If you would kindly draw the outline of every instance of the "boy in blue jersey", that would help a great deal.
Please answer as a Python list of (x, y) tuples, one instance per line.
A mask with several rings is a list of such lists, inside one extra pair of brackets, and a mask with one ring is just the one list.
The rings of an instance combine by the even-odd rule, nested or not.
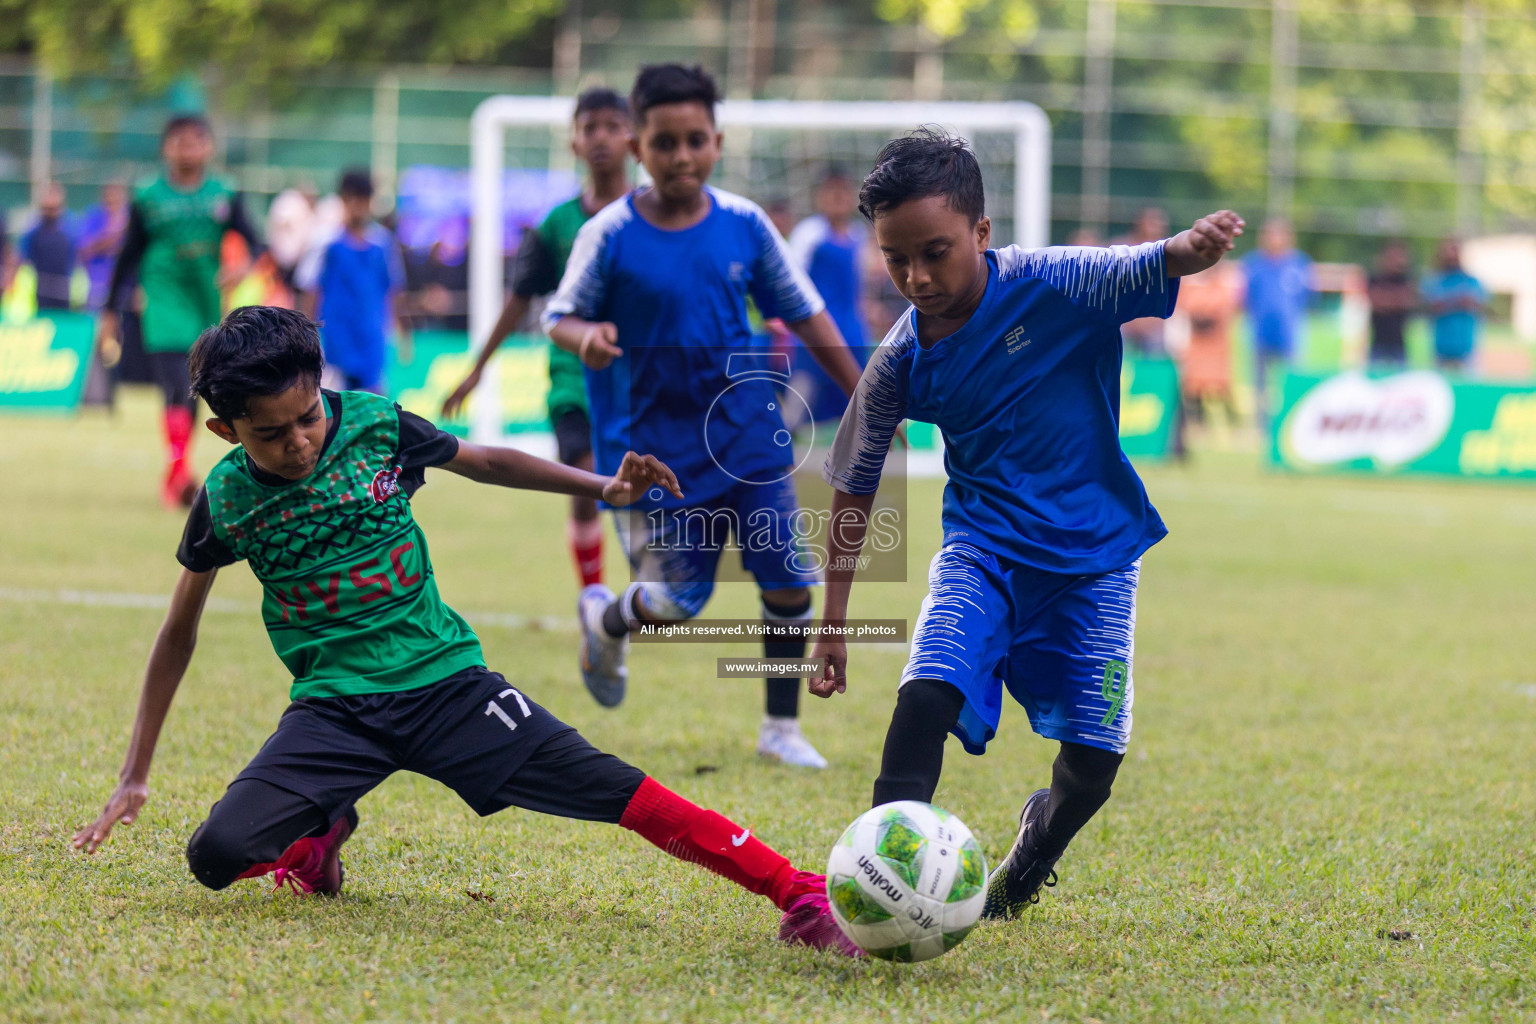
[[(832, 167), (824, 174), (815, 191), (816, 214), (801, 221), (787, 237), (790, 249), (826, 303), (826, 309), (852, 351), (862, 360), (866, 339), (862, 307), (862, 259), (868, 235), (864, 225), (855, 219), (857, 198), (853, 182), (838, 168)], [(837, 387), (803, 347), (795, 346), (790, 386), (804, 399), (812, 423), (839, 419), (847, 407), (847, 394)], [(792, 430), (800, 424), (790, 421)]]
[(320, 320), (326, 365), (334, 378), (326, 384), (341, 390), (361, 390), (384, 395), (388, 325), (392, 320), (402, 344), (406, 341), (397, 310), (405, 285), (403, 263), (393, 234), (372, 219), (373, 184), (368, 170), (352, 169), (342, 174), (338, 189), (344, 212), (344, 228), (330, 243), (302, 263), (296, 276), (305, 294), (304, 311)]
[[(1062, 743), (1050, 786), (1028, 797), (1014, 846), (989, 883), (984, 916), (1012, 917), (1055, 881), (1054, 866), (1071, 839), (1106, 800), (1130, 735), (1135, 599), (1142, 553), (1167, 533), (1118, 441), (1122, 323), (1141, 316), (1167, 316), (1174, 310), (1178, 277), (1208, 268), (1229, 251), (1244, 222), (1229, 210), (1212, 214), (1169, 240), (1106, 248), (991, 249), (979, 167), (962, 140), (927, 130), (887, 143), (859, 196), (897, 289), (914, 304), (875, 351), (838, 431), (823, 474), (833, 488), (825, 624), (843, 625), (858, 553), (891, 438), (903, 417), (938, 425), (946, 441), (942, 547), (934, 559), (874, 790), (875, 805), (898, 799), (930, 800), (938, 783), (946, 735), (954, 731), (967, 751), (979, 755), (996, 732), (1004, 687), (1025, 708), (1036, 733)], [(825, 667), (810, 689), (823, 698), (845, 689), (846, 646), (821, 638), (812, 653)]]
[[(660, 64), (640, 70), (629, 103), (636, 128), (631, 150), (655, 183), (598, 212), (579, 232), (559, 288), (543, 314), (544, 328), (556, 344), (579, 355), (586, 368), (596, 467), (600, 473), (633, 444), (648, 445), (678, 473), (685, 500), (655, 489), (617, 518), (619, 534), (637, 579), (619, 597), (600, 584), (585, 587), (577, 605), (583, 629), (581, 664), (584, 682), (599, 702), (612, 707), (625, 697), (627, 634), (644, 622), (681, 621), (697, 615), (711, 594), (722, 549), (734, 540), (761, 591), (766, 657), (803, 658), (815, 568), (800, 551), (792, 525), (799, 510), (792, 475), (796, 462), (774, 388), (788, 376), (767, 353), (754, 351), (745, 305), (749, 295), (764, 316), (782, 318), (845, 392), (856, 386), (859, 370), (814, 288), (791, 257), (783, 239), (756, 203), (705, 185), (720, 153), (722, 137), (714, 122), (717, 86), (702, 69)], [(766, 715), (759, 734), (758, 753), (788, 763), (820, 768), (826, 763), (798, 730), (799, 679), (785, 676), (767, 679)]]

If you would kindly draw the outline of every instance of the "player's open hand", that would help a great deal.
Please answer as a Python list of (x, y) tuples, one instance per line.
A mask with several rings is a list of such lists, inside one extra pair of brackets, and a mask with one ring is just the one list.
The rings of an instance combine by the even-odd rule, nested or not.
[(609, 321), (589, 324), (581, 338), (578, 349), (578, 356), (587, 367), (596, 370), (602, 370), (609, 366), (614, 360), (622, 355), (622, 351), (617, 344), (617, 326)]
[(442, 407), (442, 417), (451, 419), (457, 416), (464, 403), (479, 384), (481, 379), (481, 373), (480, 369), (474, 369), (455, 389), (445, 400)]
[(659, 485), (679, 499), (684, 498), (677, 480), (671, 469), (652, 455), (641, 455), (629, 450), (625, 455), (617, 474), (604, 486), (602, 498), (609, 505), (617, 507), (627, 506), (636, 500), (652, 485)]
[(811, 652), (811, 658), (822, 663), (822, 674), (819, 678), (814, 676), (809, 679), (809, 692), (819, 697), (828, 698), (835, 693), (845, 692), (847, 655), (846, 642), (840, 638), (830, 638), (823, 636), (816, 641)]
[(126, 780), (119, 783), (103, 809), (94, 822), (78, 831), (73, 837), (72, 844), (76, 849), (83, 849), (88, 854), (93, 854), (108, 837), (113, 826), (118, 823), (131, 824), (136, 818), (148, 795), (147, 783)]
[(1170, 239), (1165, 248), (1165, 258), (1170, 278), (1201, 272), (1214, 265), (1233, 248), (1236, 238), (1244, 233), (1245, 221), (1233, 211), (1221, 210), (1198, 219), (1189, 229)]

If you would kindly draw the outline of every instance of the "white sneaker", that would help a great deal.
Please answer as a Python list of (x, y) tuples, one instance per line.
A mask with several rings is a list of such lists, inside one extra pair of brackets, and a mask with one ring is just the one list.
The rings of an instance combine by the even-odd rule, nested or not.
[(765, 717), (761, 726), (757, 743), (757, 754), (794, 766), (822, 769), (827, 768), (827, 762), (802, 734), (797, 718)]
[(608, 635), (602, 624), (603, 613), (614, 598), (612, 591), (600, 584), (591, 584), (583, 589), (578, 600), (578, 618), (583, 629), (579, 663), (584, 684), (597, 702), (604, 707), (615, 707), (624, 700), (627, 681), (626, 657), (629, 640), (627, 636), (616, 638)]

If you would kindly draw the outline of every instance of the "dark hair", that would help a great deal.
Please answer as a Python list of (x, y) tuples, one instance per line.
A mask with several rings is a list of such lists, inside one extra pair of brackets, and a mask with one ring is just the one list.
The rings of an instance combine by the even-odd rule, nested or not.
[(280, 394), (299, 384), (318, 386), (324, 363), (317, 324), (298, 311), (268, 306), (245, 306), (232, 310), (221, 322), (203, 331), (191, 349), (189, 360), (192, 394), (202, 398), (217, 417), (227, 422), (247, 416), (249, 399)]
[(162, 144), (173, 134), (186, 129), (194, 129), (211, 136), (212, 132), (209, 122), (203, 115), (194, 113), (181, 113), (173, 116), (166, 121), (162, 129), (161, 138)]
[(371, 173), (366, 169), (360, 168), (351, 168), (344, 171), (339, 179), (338, 194), (343, 197), (355, 197), (372, 199), (374, 192), (374, 188), (371, 177)]
[(713, 123), (715, 106), (719, 100), (719, 90), (713, 78), (700, 66), (687, 67), (674, 63), (643, 66), (637, 75), (630, 97), (632, 114), (637, 124), (643, 123), (647, 112), (654, 107), (667, 104), (694, 102), (703, 104)]
[(606, 110), (611, 110), (627, 116), (630, 110), (629, 102), (614, 90), (606, 87), (593, 87), (583, 91), (578, 95), (573, 115), (573, 120), (583, 114)]
[(922, 126), (907, 136), (889, 141), (878, 154), (875, 167), (865, 179), (859, 193), (859, 210), (869, 220), (908, 201), (936, 196), (943, 196), (951, 209), (977, 223), (984, 214), (984, 190), (979, 164), (964, 140), (933, 126)]

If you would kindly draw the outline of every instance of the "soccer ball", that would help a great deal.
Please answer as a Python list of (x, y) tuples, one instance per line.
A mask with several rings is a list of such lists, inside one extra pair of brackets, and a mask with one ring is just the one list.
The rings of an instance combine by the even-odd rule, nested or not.
[(967, 826), (956, 817), (933, 805), (915, 801), (897, 801), (872, 808), (849, 825), (831, 852), (826, 873), (828, 896), (834, 915), (846, 935), (873, 957), (913, 963), (939, 956), (958, 944), (976, 924), (983, 908), (988, 870), (985, 857)]

